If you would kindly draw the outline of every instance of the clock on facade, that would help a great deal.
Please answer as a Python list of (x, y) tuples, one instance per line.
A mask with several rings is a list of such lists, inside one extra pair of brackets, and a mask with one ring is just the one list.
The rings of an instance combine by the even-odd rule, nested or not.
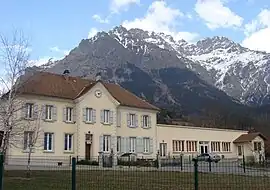
[(100, 98), (102, 94), (103, 93), (99, 90), (96, 90), (95, 92), (95, 96), (98, 98)]

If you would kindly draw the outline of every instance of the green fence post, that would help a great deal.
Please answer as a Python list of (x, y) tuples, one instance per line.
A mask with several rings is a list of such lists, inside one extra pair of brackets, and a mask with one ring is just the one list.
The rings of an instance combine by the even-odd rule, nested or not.
[(246, 170), (246, 166), (244, 165), (246, 165), (245, 162), (245, 156), (243, 154), (243, 169), (245, 174)]
[(195, 157), (193, 160), (194, 162), (194, 181), (195, 179), (194, 184), (194, 189), (197, 190), (199, 189), (198, 182), (198, 161)]
[(76, 190), (76, 159), (74, 156), (72, 159), (72, 190)]
[(3, 175), (4, 171), (4, 157), (2, 153), (0, 153), (0, 190), (3, 190), (3, 181), (4, 173)]
[(183, 169), (183, 157), (181, 153), (180, 158), (180, 162), (181, 166), (180, 164), (181, 168), (181, 172)]
[(210, 155), (208, 159), (209, 165), (209, 172), (211, 172), (211, 167), (212, 169), (211, 164), (211, 160)]

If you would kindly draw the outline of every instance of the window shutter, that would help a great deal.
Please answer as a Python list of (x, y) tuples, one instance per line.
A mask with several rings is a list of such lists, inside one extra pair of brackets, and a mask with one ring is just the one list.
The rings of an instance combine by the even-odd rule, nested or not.
[(92, 122), (95, 123), (96, 123), (96, 110), (94, 109), (91, 110), (92, 112), (91, 116), (92, 114)]
[(26, 118), (26, 112), (27, 114), (26, 109), (27, 109), (26, 104), (24, 104), (21, 109), (21, 118)]
[(57, 121), (57, 108), (58, 107), (54, 106), (52, 108), (52, 119), (53, 121)]
[(127, 146), (127, 152), (131, 152), (131, 141), (129, 137), (127, 139), (127, 143), (126, 148)]
[(121, 142), (120, 149), (121, 153), (126, 153), (126, 138), (125, 137), (121, 137)]
[(117, 127), (120, 127), (121, 125), (121, 112), (119, 111), (117, 111)]
[(127, 117), (127, 126), (130, 127), (130, 114), (128, 112)]
[(76, 123), (77, 118), (75, 117), (77, 117), (76, 112), (76, 107), (75, 107), (73, 108), (72, 109), (72, 122)]
[(83, 122), (86, 122), (87, 118), (86, 112), (87, 114), (86, 109), (88, 108), (83, 108)]
[(65, 123), (66, 119), (66, 108), (63, 108), (63, 120)]
[(135, 114), (135, 127), (138, 127), (138, 116), (139, 115)]
[(42, 113), (42, 119), (45, 120), (46, 118), (46, 105), (42, 105), (41, 109)]
[(99, 140), (100, 152), (103, 152), (103, 136), (100, 136)]
[(151, 116), (149, 114), (148, 119), (148, 127), (151, 128)]
[(141, 127), (143, 128), (144, 127), (143, 116), (142, 114), (141, 119)]
[(39, 115), (40, 114), (38, 109), (38, 105), (34, 104), (33, 109), (33, 117), (34, 119), (38, 119)]
[(143, 139), (142, 137), (137, 137), (137, 153), (143, 153), (144, 152)]
[(27, 140), (28, 142), (28, 133), (25, 132), (24, 135), (24, 143), (23, 141), (24, 146), (24, 150), (26, 150), (28, 147)]
[(47, 133), (44, 133), (44, 150), (47, 150)]
[(113, 124), (113, 118), (114, 120), (113, 113), (115, 112), (111, 111), (108, 113), (110, 114), (109, 117), (110, 115), (109, 120), (110, 124)]
[(149, 153), (152, 154), (153, 152), (153, 140), (154, 139), (150, 138), (150, 143), (149, 141), (150, 145), (150, 148)]
[(100, 117), (101, 115), (100, 119), (101, 121), (99, 122), (104, 123), (104, 110), (101, 110), (100, 113)]
[(117, 140), (117, 136), (110, 136), (110, 143), (109, 150), (111, 153), (112, 148), (113, 150), (113, 153), (117, 153), (115, 151), (117, 150), (114, 150), (113, 147), (116, 147)]

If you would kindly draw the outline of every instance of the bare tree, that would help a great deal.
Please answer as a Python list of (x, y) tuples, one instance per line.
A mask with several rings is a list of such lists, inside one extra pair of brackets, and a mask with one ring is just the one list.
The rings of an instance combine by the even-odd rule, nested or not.
[[(30, 176), (31, 167), (30, 169), (31, 159), (32, 153), (37, 149), (43, 146), (42, 136), (41, 138), (41, 136), (44, 132), (41, 126), (41, 121), (43, 113), (42, 111), (44, 111), (41, 109), (36, 112), (36, 116), (35, 120), (31, 121), (28, 121), (26, 126), (28, 127), (24, 129), (21, 137), (23, 137), (24, 141), (23, 147), (27, 149), (28, 156), (27, 161), (27, 177), (31, 177)], [(29, 134), (31, 136), (25, 136)], [(27, 138), (29, 139), (26, 139)]]
[(12, 38), (5, 37), (4, 35), (0, 35), (0, 62), (2, 69), (2, 71), (0, 79), (3, 96), (1, 98), (1, 115), (0, 113), (1, 121), (1, 128), (3, 132), (2, 138), (2, 142), (1, 151), (5, 159), (7, 150), (14, 135), (13, 132), (17, 133), (18, 130), (15, 129), (21, 124), (20, 120), (18, 116), (18, 111), (22, 108), (22, 104), (17, 98), (17, 94), (20, 83), (19, 79), (22, 75), (27, 67), (29, 60), (29, 47), (28, 40), (24, 37), (23, 33), (19, 31), (15, 31), (11, 37)]
[(0, 150), (6, 159), (8, 148), (22, 143), (17, 141), (22, 138), (25, 131), (31, 129), (33, 136), (29, 153), (29, 163), (32, 152), (32, 146), (34, 146), (40, 134), (40, 117), (41, 111), (38, 111), (37, 116), (34, 121), (30, 120), (25, 120), (25, 115), (21, 114), (25, 108), (25, 104), (24, 100), (20, 96), (20, 88), (31, 79), (31, 75), (27, 76), (25, 73), (27, 68), (33, 64), (29, 60), (30, 54), (29, 56), (30, 49), (28, 40), (21, 31), (15, 30), (11, 37), (7, 37), (0, 34), (0, 64), (1, 68), (0, 79), (0, 91), (1, 95), (0, 104), (0, 128), (1, 132), (0, 139)]

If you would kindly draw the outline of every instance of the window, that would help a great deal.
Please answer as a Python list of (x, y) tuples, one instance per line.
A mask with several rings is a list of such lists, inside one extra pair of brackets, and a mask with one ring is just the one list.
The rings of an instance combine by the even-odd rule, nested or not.
[(197, 152), (197, 141), (186, 141), (187, 152)]
[(64, 141), (65, 145), (64, 150), (67, 151), (72, 151), (73, 138), (73, 134), (65, 134), (65, 141), (64, 139), (65, 143)]
[(261, 151), (262, 150), (261, 146), (262, 148), (261, 143), (262, 142), (254, 142), (254, 151)]
[(211, 148), (212, 152), (220, 152), (221, 151), (220, 142), (211, 142)]
[(53, 149), (53, 133), (45, 133), (44, 136), (44, 150), (47, 151), (52, 151)]
[(26, 150), (32, 147), (33, 132), (31, 131), (25, 131), (24, 134), (24, 148), (22, 149)]
[(53, 106), (49, 105), (46, 105), (45, 110), (45, 119), (48, 120), (52, 120), (52, 110)]
[(222, 142), (222, 151), (225, 152), (230, 152), (231, 150), (231, 143), (229, 142)]
[(106, 124), (109, 124), (110, 118), (110, 110), (103, 110), (104, 112), (104, 118), (103, 122)]
[(104, 135), (103, 138), (103, 151), (105, 152), (109, 152), (111, 148), (111, 136), (107, 135)]
[(129, 145), (130, 149), (130, 153), (135, 153), (136, 149), (136, 137), (130, 137), (130, 147)]
[(92, 108), (86, 108), (86, 121), (88, 122), (92, 122)]
[(129, 114), (129, 118), (130, 126), (133, 127), (136, 125), (135, 120), (135, 114)]
[(143, 141), (144, 153), (149, 153), (150, 151), (150, 138), (143, 138)]
[(178, 140), (174, 140), (172, 141), (173, 145), (173, 152), (179, 152), (184, 151), (184, 141)]
[(121, 137), (119, 135), (117, 138), (117, 152), (120, 152), (121, 150)]
[(147, 115), (143, 115), (142, 118), (142, 127), (146, 127), (145, 128), (149, 127), (149, 116)]
[(242, 146), (238, 146), (238, 156), (242, 156)]
[(33, 118), (33, 110), (34, 104), (32, 103), (26, 103), (26, 118), (30, 118), (28, 119)]
[(67, 107), (66, 110), (66, 121), (71, 122), (72, 122), (72, 118), (73, 120), (72, 116), (73, 112), (73, 108), (69, 107)]

